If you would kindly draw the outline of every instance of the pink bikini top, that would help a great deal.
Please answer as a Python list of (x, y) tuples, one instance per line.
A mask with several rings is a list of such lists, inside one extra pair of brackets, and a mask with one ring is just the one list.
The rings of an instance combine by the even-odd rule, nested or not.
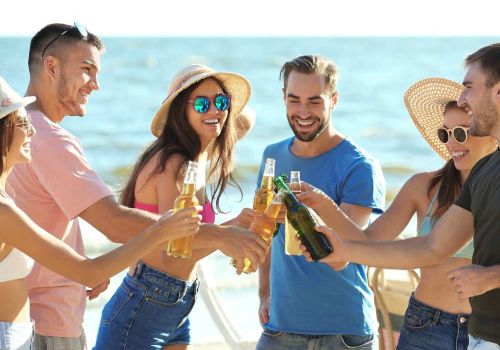
[[(215, 213), (210, 202), (206, 202), (203, 207), (203, 209), (201, 212), (202, 218), (202, 222), (205, 223), (213, 224), (215, 221)], [(134, 207), (138, 209), (144, 210), (153, 213), (159, 213), (159, 209), (158, 205), (156, 205), (138, 202), (137, 199), (134, 203)]]

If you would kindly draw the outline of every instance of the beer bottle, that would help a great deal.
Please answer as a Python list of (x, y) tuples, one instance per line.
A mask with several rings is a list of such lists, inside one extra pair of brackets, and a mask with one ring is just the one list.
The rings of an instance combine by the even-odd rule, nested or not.
[[(299, 247), (301, 243), (295, 237), (297, 234), (295, 230), (287, 218), (285, 221), (285, 254), (290, 255), (302, 255), (302, 252)], [(290, 183), (289, 187), (294, 195), (301, 192), (300, 175), (300, 171), (290, 171)]]
[(301, 242), (307, 249), (310, 253), (313, 260), (317, 261), (330, 254), (333, 250), (331, 244), (323, 233), (317, 232), (314, 228), (316, 224), (316, 220), (309, 210), (307, 206), (299, 202), (286, 183), (287, 179), (286, 175), (283, 174), (275, 179), (275, 183), (278, 189), (283, 189), (285, 193), (284, 203), (287, 208), (287, 218), (297, 233)]
[[(282, 189), (273, 197), (271, 204), (267, 208), (264, 213), (257, 213), (253, 219), (249, 228), (250, 231), (258, 235), (263, 239), (270, 245), (276, 228), (276, 219), (280, 211), (283, 201), (285, 193)], [(249, 274), (252, 263), (247, 257), (244, 261), (245, 265), (243, 271), (244, 272)], [(232, 265), (235, 266), (234, 258), (231, 262)]]
[(275, 159), (267, 158), (266, 160), (265, 167), (261, 182), (260, 188), (255, 193), (253, 205), (253, 209), (259, 212), (263, 213), (271, 202), (274, 195), (274, 187), (275, 165)]
[[(198, 166), (197, 162), (189, 161), (185, 175), (183, 184), (182, 191), (176, 199), (175, 199), (173, 208), (174, 212), (189, 207), (194, 206), (199, 204), (196, 194)], [(191, 258), (192, 250), (192, 244), (193, 236), (186, 237), (168, 241), (167, 246), (167, 255), (176, 257), (187, 258)]]

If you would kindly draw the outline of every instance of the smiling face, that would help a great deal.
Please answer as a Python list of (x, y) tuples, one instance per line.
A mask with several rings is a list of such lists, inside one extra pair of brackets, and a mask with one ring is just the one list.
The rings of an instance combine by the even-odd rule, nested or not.
[(487, 82), (487, 77), (482, 70), (479, 62), (475, 62), (468, 66), (468, 69), (463, 81), (464, 89), (458, 101), (459, 105), (464, 107), (471, 119), (471, 129), (470, 131), (472, 135), (483, 136), (492, 135), (495, 129), (498, 129), (500, 122), (499, 113), (494, 104), (495, 94), (500, 83), (492, 87), (488, 88), (486, 84)]
[[(185, 114), (190, 125), (199, 137), (203, 145), (205, 145), (212, 140), (216, 138), (220, 135), (228, 117), (228, 110), (222, 111), (218, 110), (215, 106), (214, 99), (218, 94), (226, 94), (218, 82), (213, 79), (208, 78), (201, 82), (189, 95), (188, 100), (191, 102), (187, 102), (185, 109)], [(208, 98), (210, 102), (210, 107), (206, 113), (200, 113), (195, 110), (193, 106), (193, 102), (198, 96), (203, 96)]]
[(9, 122), (14, 125), (11, 144), (6, 146), (7, 150), (5, 160), (6, 158), (6, 167), (4, 170), (12, 167), (17, 164), (31, 162), (31, 138), (35, 133), (35, 131), (31, 124), (30, 120), (24, 108), (21, 108), (13, 113), (13, 116)]
[[(452, 158), (456, 168), (461, 171), (470, 171), (475, 164), (482, 158), (492, 152), (496, 149), (496, 142), (494, 138), (489, 136), (483, 137), (473, 136), (469, 134), (467, 141), (463, 144), (458, 143), (453, 136), (449, 137), (446, 146)], [(446, 111), (444, 117), (443, 127), (447, 129), (452, 129), (457, 126), (468, 127), (470, 123), (468, 114), (462, 108), (454, 107)]]
[(298, 140), (306, 142), (310, 142), (317, 138), (329, 126), (330, 120), (330, 114), (337, 101), (337, 93), (331, 95), (326, 86), (325, 81), (323, 76), (318, 74), (308, 74), (292, 71), (288, 77), (286, 88), (283, 92), (288, 122)]
[(96, 47), (85, 42), (77, 42), (65, 49), (64, 53), (59, 62), (59, 70), (56, 70), (55, 79), (55, 92), (60, 112), (63, 117), (67, 115), (82, 116), (86, 113), (86, 106), (89, 100), (89, 97), (92, 92), (99, 89), (98, 76), (100, 68), (100, 52)]

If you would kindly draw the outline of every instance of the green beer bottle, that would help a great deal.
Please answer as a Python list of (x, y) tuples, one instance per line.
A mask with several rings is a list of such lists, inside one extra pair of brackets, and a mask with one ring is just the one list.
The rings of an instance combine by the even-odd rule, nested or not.
[(299, 202), (287, 185), (287, 178), (285, 174), (282, 174), (275, 179), (275, 183), (278, 190), (283, 189), (285, 193), (284, 203), (287, 208), (287, 218), (297, 233), (302, 244), (307, 247), (307, 249), (310, 253), (313, 260), (317, 261), (330, 254), (333, 250), (330, 243), (324, 234), (318, 232), (314, 229), (316, 222), (308, 207)]

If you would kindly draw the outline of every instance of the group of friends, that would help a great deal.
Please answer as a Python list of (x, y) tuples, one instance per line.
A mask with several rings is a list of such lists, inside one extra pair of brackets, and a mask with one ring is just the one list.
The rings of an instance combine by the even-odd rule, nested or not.
[[(428, 143), (447, 163), (440, 169), (415, 175), (406, 182), (389, 208), (385, 211), (385, 183), (379, 162), (335, 128), (330, 118), (340, 98), (337, 90), (338, 68), (330, 59), (315, 55), (300, 56), (285, 63), (280, 71), (287, 120), (294, 136), (265, 147), (260, 174), (267, 158), (276, 158), (276, 174), (301, 171), (301, 191), (297, 198), (317, 212), (326, 225), (316, 227), (331, 241), (334, 252), (315, 264), (304, 246), (302, 257), (285, 255), (283, 224), (268, 249), (267, 243), (248, 229), (257, 212), (246, 207), (234, 218), (222, 224), (213, 223), (227, 185), (235, 185), (233, 152), (236, 142), (247, 135), (255, 122), (255, 115), (247, 105), (251, 92), (250, 82), (240, 74), (218, 71), (202, 65), (191, 65), (179, 71), (171, 81), (167, 95), (152, 120), (151, 131), (155, 138), (137, 161), (118, 201), (88, 163), (79, 140), (59, 124), (67, 116), (84, 116), (90, 95), (99, 89), (100, 57), (104, 49), (103, 41), (80, 25), (51, 24), (43, 27), (31, 40), (28, 65), (31, 78), (24, 98), (18, 94), (0, 77), (0, 349), (81, 350), (87, 347), (82, 325), (86, 298), (93, 299), (108, 287), (109, 277), (128, 267), (128, 273), (103, 309), (95, 349), (188, 349), (191, 342), (189, 316), (198, 294), (197, 261), (217, 250), (234, 259), (238, 274), (242, 272), (245, 258), (251, 259), (253, 272), (259, 267), (259, 318), (263, 331), (256, 349), (378, 349), (377, 321), (372, 292), (368, 286), (367, 265), (399, 269), (421, 268), (421, 279), (409, 301), (397, 349), (500, 349), (500, 176), (500, 43), (484, 47), (465, 58), (466, 74), (462, 84), (441, 78), (428, 78), (411, 86), (404, 97), (410, 116)], [(83, 218), (112, 241), (124, 244), (95, 259), (86, 258), (78, 218)], [(199, 172), (196, 194), (200, 205), (173, 212), (173, 204), (181, 189), (186, 162), (197, 161)], [(167, 256), (164, 241), (194, 235), (192, 258), (184, 259)], [(418, 237), (394, 241), (416, 213), (418, 222)], [(284, 224), (284, 209), (277, 221)]]

